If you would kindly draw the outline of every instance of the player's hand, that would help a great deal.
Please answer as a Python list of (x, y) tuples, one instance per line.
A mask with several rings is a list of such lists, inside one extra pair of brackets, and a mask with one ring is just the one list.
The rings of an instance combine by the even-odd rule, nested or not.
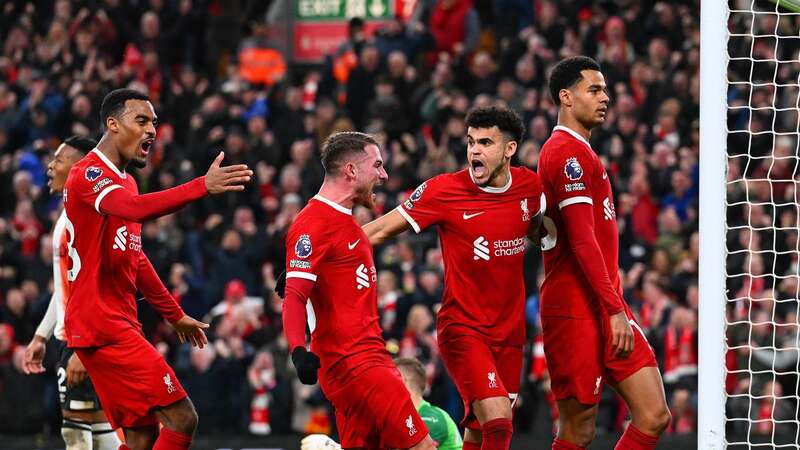
[(85, 380), (87, 376), (87, 371), (82, 363), (75, 353), (73, 353), (68, 361), (66, 373), (67, 381), (67, 385), (70, 387), (75, 387)]
[(610, 327), (612, 335), (612, 353), (619, 358), (626, 358), (633, 351), (634, 345), (633, 332), (625, 311), (622, 311), (611, 316), (610, 317)]
[(181, 343), (190, 342), (194, 347), (203, 348), (208, 342), (207, 338), (203, 330), (209, 328), (209, 324), (204, 323), (196, 320), (185, 314), (178, 322), (171, 323), (176, 332)]
[(274, 290), (281, 299), (285, 298), (286, 275), (285, 270), (277, 277)]
[(243, 191), (245, 188), (244, 184), (250, 181), (253, 171), (243, 164), (221, 167), (221, 164), (224, 158), (224, 152), (220, 152), (211, 165), (205, 177), (205, 186), (207, 191), (211, 194), (217, 194), (236, 191)]
[(325, 434), (311, 434), (301, 440), (301, 450), (341, 450), (341, 446)]
[(45, 370), (42, 364), (46, 349), (46, 343), (43, 337), (35, 334), (33, 338), (26, 348), (23, 361), (23, 372), (28, 375), (33, 374), (38, 374), (44, 372)]
[(317, 383), (318, 376), (317, 372), (320, 367), (320, 360), (318, 356), (312, 352), (307, 351), (305, 347), (301, 346), (297, 346), (293, 351), (291, 355), (292, 360), (297, 372), (298, 377), (303, 384), (309, 385), (313, 385)]

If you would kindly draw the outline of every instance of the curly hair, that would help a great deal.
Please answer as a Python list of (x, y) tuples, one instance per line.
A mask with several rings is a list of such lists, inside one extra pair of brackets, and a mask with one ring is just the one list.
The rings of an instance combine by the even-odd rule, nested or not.
[(490, 128), (495, 126), (512, 141), (516, 141), (519, 145), (522, 141), (525, 128), (522, 119), (513, 109), (495, 106), (484, 107), (474, 108), (469, 111), (466, 118), (466, 126), (474, 128)]

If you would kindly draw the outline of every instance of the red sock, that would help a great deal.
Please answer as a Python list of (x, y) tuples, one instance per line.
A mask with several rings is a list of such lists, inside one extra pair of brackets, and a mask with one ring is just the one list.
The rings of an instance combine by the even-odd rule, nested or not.
[(463, 443), (462, 450), (481, 450), (481, 444), (467, 441), (463, 441)]
[(651, 436), (644, 433), (639, 430), (632, 424), (630, 424), (625, 432), (620, 439), (615, 447), (615, 450), (654, 450), (658, 441), (658, 437)]
[(118, 449), (119, 450), (132, 450), (124, 444), (121, 444)]
[(160, 433), (154, 445), (152, 450), (188, 450), (192, 442), (192, 437), (188, 435), (171, 430), (165, 427), (160, 429)]
[(555, 438), (552, 444), (552, 450), (585, 450), (585, 447), (581, 447), (575, 444)]
[(511, 419), (499, 418), (484, 423), (481, 428), (482, 439), (481, 450), (508, 450), (510, 445), (511, 439), (513, 432), (513, 427)]

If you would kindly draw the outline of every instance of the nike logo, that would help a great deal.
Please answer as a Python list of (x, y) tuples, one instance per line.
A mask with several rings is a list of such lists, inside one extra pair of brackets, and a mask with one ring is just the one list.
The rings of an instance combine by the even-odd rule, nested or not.
[(486, 211), (483, 211), (475, 213), (471, 214), (467, 214), (465, 211), (463, 214), (463, 219), (466, 220), (467, 220), (480, 215), (484, 213)]
[(604, 180), (607, 179), (607, 174), (605, 171), (602, 176), (603, 181)]
[(358, 240), (351, 244), (352, 243), (348, 243), (348, 249), (351, 250), (355, 248), (356, 246), (360, 241), (360, 239), (358, 239)]

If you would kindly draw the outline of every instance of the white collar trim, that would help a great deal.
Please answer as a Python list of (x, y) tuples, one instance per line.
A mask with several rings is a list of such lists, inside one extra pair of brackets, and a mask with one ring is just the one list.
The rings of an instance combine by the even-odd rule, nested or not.
[(554, 127), (553, 131), (562, 131), (566, 132), (585, 144), (590, 148), (592, 148), (590, 144), (585, 138), (575, 131), (565, 126), (561, 125), (558, 125)]
[(119, 176), (122, 178), (126, 178), (126, 174), (124, 171), (120, 171), (98, 148), (94, 148), (91, 153), (94, 153), (111, 169)]
[(512, 184), (512, 175), (509, 167), (509, 178), (507, 182), (504, 186), (500, 187), (485, 186), (480, 186), (475, 180), (472, 173), (471, 168), (467, 168), (470, 177), (474, 184), (481, 190), (488, 193), (503, 193), (509, 190)]
[(340, 212), (348, 215), (352, 215), (352, 209), (345, 208), (339, 204), (328, 199), (324, 197), (317, 193), (313, 198), (326, 204)]

